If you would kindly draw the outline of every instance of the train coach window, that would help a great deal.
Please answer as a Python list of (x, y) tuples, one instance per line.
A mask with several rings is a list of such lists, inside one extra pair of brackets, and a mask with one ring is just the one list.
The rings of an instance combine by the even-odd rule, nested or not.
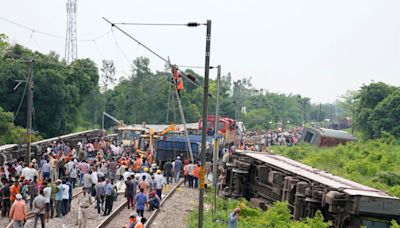
[(306, 142), (310, 143), (314, 134), (310, 132), (307, 132), (305, 137), (304, 140)]
[(390, 228), (390, 224), (389, 224), (385, 222), (379, 221), (363, 220), (363, 226), (367, 227), (368, 228)]

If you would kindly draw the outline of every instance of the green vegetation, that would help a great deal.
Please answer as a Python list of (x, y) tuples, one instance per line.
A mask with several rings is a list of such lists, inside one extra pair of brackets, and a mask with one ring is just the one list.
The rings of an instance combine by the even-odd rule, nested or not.
[(356, 142), (329, 148), (320, 148), (306, 144), (301, 144), (297, 146), (289, 147), (272, 147), (273, 152), (286, 156), (312, 166), (355, 181), (371, 187), (383, 190), (400, 198), (400, 166), (398, 165), (400, 161), (400, 146), (396, 141), (394, 137), (388, 134), (384, 134), (382, 138), (363, 142)]
[[(217, 210), (213, 220), (212, 209), (213, 195), (210, 193), (206, 195), (205, 200), (207, 206), (204, 215), (203, 227), (222, 228), (227, 227), (228, 217), (229, 215), (235, 208), (240, 207), (241, 211), (239, 218), (238, 227), (273, 228), (299, 228), (297, 227), (306, 228), (327, 228), (332, 222), (325, 222), (321, 213), (317, 213), (313, 219), (308, 218), (303, 221), (293, 221), (286, 202), (276, 202), (272, 208), (266, 211), (262, 211), (261, 209), (251, 208), (246, 200), (242, 199), (238, 200), (226, 199), (227, 200), (217, 197)], [(198, 211), (196, 210), (191, 213), (189, 219), (189, 223), (191, 228), (197, 227)]]
[(380, 82), (362, 86), (360, 90), (353, 96), (355, 109), (354, 122), (355, 128), (361, 132), (364, 139), (380, 138), (385, 131), (397, 137), (400, 137), (400, 126), (397, 124), (400, 120), (400, 88), (391, 86)]
[[(162, 71), (153, 72), (149, 67), (150, 62), (148, 58), (141, 57), (132, 61), (132, 72), (128, 75), (118, 75), (112, 60), (103, 60), (102, 66), (97, 66), (91, 59), (79, 59), (70, 64), (66, 64), (56, 53), (52, 52), (46, 54), (35, 52), (17, 44), (13, 45), (9, 44), (6, 35), (0, 33), (0, 98), (0, 107), (16, 116), (14, 125), (24, 127), (26, 122), (26, 92), (24, 96), (24, 84), (14, 91), (16, 80), (24, 80), (28, 73), (28, 65), (21, 60), (34, 60), (33, 68), (34, 88), (34, 106), (33, 129), (45, 138), (90, 128), (100, 127), (103, 110), (126, 123), (163, 123), (180, 122), (179, 114), (170, 81), (170, 72), (167, 68)], [(312, 105), (309, 98), (291, 94), (287, 95), (268, 92), (255, 89), (249, 77), (233, 82), (231, 75), (227, 73), (221, 77), (220, 108), (220, 114), (243, 120), (249, 129), (264, 129), (277, 126), (277, 122), (289, 122), (294, 125), (300, 125), (304, 120), (310, 121), (327, 118), (331, 105), (322, 105), (321, 112), (319, 105)], [(181, 100), (187, 122), (197, 122), (201, 115), (202, 108), (203, 88), (195, 86), (185, 79), (185, 88), (181, 94)], [(210, 91), (209, 112), (214, 113), (216, 102), (216, 80), (210, 80)], [(203, 85), (203, 78), (188, 68), (185, 72), (195, 78), (198, 85)], [(116, 124), (107, 118), (105, 122), (106, 129)], [(242, 107), (246, 107), (246, 113), (241, 113)], [(22, 97), (21, 109), (17, 112)], [(212, 78), (216, 72), (211, 70)]]
[[(24, 143), (26, 140), (26, 129), (14, 125), (13, 122), (13, 117), (12, 113), (8, 112), (5, 112), (0, 106), (0, 133), (1, 131), (0, 138), (0, 145), (7, 144), (20, 143)], [(36, 141), (41, 139), (41, 137), (33, 134), (32, 141)]]

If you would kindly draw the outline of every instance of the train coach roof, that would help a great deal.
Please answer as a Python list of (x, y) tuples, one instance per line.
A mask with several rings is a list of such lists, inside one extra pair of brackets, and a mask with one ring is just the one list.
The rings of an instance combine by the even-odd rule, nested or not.
[(311, 180), (342, 191), (350, 195), (355, 195), (374, 197), (387, 198), (394, 199), (398, 199), (397, 197), (393, 197), (384, 192), (355, 182), (312, 167), (293, 160), (279, 155), (262, 152), (254, 152), (239, 150), (236, 151), (245, 155), (264, 162), (276, 167), (287, 171), (294, 174)]
[(0, 145), (0, 151), (6, 150), (14, 148), (18, 146), (18, 144), (6, 144), (4, 145)]
[(305, 128), (303, 131), (304, 134), (307, 130), (310, 131), (315, 132), (321, 135), (322, 136), (330, 138), (335, 138), (339, 139), (348, 140), (352, 141), (355, 140), (355, 137), (349, 133), (345, 132), (347, 131), (336, 130), (324, 128)]

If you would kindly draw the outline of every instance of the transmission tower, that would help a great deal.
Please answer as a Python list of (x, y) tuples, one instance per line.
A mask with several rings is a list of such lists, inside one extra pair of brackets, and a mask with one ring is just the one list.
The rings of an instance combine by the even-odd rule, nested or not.
[(67, 0), (66, 8), (67, 10), (67, 28), (66, 33), (65, 54), (65, 59), (67, 63), (70, 63), (76, 59), (77, 59), (77, 37), (76, 20), (77, 4), (77, 0)]

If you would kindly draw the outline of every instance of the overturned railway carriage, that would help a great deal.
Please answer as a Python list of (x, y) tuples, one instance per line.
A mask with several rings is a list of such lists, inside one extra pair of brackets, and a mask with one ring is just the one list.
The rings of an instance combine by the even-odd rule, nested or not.
[[(72, 145), (76, 145), (79, 141), (86, 142), (106, 136), (106, 131), (99, 129), (92, 129), (94, 130), (89, 130), (60, 136), (47, 139), (31, 143), (32, 152), (31, 153), (32, 158), (39, 158), (46, 150), (48, 146), (54, 142), (62, 141), (68, 143)], [(27, 148), (26, 144), (21, 145), (15, 144), (9, 144), (0, 146), (0, 165), (5, 161), (9, 161), (13, 159), (25, 160), (26, 161), (28, 157)]]
[(333, 226), (339, 228), (346, 227), (359, 227), (363, 226), (377, 228), (390, 227), (391, 220), (400, 221), (400, 199), (389, 195), (382, 191), (365, 186), (360, 184), (303, 164), (279, 155), (268, 153), (241, 151), (236, 151), (226, 166), (226, 182), (222, 194), (229, 197), (246, 197), (252, 204), (266, 210), (274, 201), (287, 201), (295, 220), (307, 217), (313, 217), (317, 210), (321, 211), (326, 219), (333, 221)]

